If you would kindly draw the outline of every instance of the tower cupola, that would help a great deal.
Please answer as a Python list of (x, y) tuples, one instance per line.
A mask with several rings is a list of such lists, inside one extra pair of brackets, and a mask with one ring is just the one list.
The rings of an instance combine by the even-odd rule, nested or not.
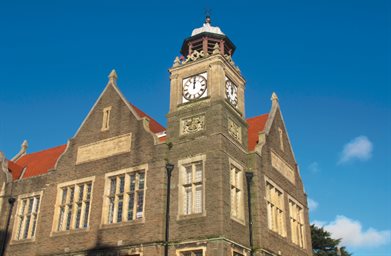
[(209, 16), (207, 16), (204, 23), (202, 27), (194, 29), (190, 37), (184, 40), (181, 50), (181, 54), (186, 57), (186, 56), (190, 55), (195, 51), (199, 52), (203, 51), (204, 54), (212, 54), (214, 49), (215, 45), (218, 44), (221, 55), (227, 55), (232, 56), (236, 48), (229, 38), (223, 33), (219, 27), (215, 27), (211, 25), (211, 20)]

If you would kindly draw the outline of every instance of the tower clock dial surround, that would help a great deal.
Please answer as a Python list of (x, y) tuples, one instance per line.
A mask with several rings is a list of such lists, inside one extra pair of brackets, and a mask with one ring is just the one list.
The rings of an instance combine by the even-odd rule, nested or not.
[(208, 74), (204, 73), (202, 74), (198, 74), (184, 79), (183, 82), (182, 89), (183, 103), (198, 99), (207, 96), (207, 75)]

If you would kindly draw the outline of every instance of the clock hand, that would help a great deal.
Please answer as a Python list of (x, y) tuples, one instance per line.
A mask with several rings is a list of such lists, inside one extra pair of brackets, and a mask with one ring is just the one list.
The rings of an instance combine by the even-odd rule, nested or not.
[(194, 76), (193, 83), (193, 91), (195, 89), (196, 79)]

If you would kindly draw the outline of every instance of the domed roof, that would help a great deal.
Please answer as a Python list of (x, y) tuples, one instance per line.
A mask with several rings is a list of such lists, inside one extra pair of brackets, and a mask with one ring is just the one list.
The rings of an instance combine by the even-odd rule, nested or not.
[(224, 34), (219, 27), (217, 27), (211, 26), (211, 20), (209, 16), (207, 18), (206, 16), (205, 22), (202, 27), (194, 29), (192, 32), (191, 36), (194, 36), (201, 33), (206, 32), (215, 34), (224, 35)]

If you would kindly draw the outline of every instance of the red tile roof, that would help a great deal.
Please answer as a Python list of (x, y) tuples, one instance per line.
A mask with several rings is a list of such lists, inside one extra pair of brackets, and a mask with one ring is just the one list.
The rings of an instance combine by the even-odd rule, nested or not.
[(268, 118), (268, 114), (265, 114), (251, 118), (249, 118), (246, 120), (248, 124), (248, 149), (249, 151), (253, 151), (258, 143), (258, 138), (259, 140), (258, 134), (264, 130)]
[(65, 151), (66, 145), (62, 145), (56, 147), (41, 151), (25, 155), (16, 161), (16, 164), (26, 169), (24, 174), (22, 178), (26, 178), (43, 174), (47, 173), (49, 170), (54, 168), (57, 161), (60, 155)]
[(145, 117), (149, 119), (149, 127), (151, 131), (151, 132), (156, 133), (162, 132), (166, 130), (166, 129), (155, 120), (145, 113), (131, 103), (129, 101), (129, 104), (133, 107), (136, 112), (141, 118)]
[(13, 180), (15, 180), (19, 179), (22, 173), (24, 168), (21, 166), (20, 166), (14, 162), (10, 160), (8, 160), (8, 169), (11, 173)]

